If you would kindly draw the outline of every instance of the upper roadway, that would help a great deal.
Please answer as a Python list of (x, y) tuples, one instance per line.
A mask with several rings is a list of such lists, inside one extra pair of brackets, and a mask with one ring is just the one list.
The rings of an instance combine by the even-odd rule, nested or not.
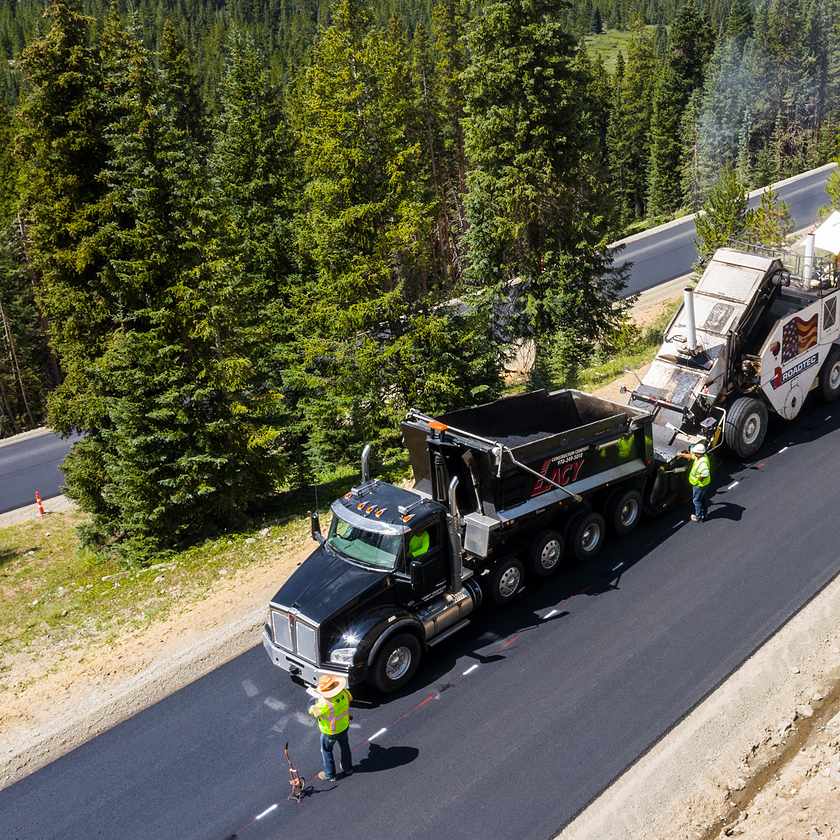
[(840, 404), (830, 407), (813, 400), (795, 424), (774, 423), (764, 449), (752, 463), (718, 463), (709, 522), (688, 524), (683, 510), (644, 525), (628, 539), (612, 541), (596, 563), (531, 587), (508, 609), (486, 609), (476, 622), (432, 651), (408, 692), (394, 699), (355, 706), (351, 739), (358, 773), (336, 784), (315, 782), (315, 793), (299, 804), (287, 800), (287, 770), (280, 751), (286, 741), (299, 768), (310, 781), (319, 767), (317, 730), (304, 712), (310, 699), (256, 648), (0, 793), (0, 837), (24, 840), (150, 840), (310, 839), (381, 840), (425, 838), (545, 840), (559, 830), (719, 684), (840, 571), (837, 543), (837, 478), (840, 473)]
[(51, 432), (23, 437), (17, 442), (4, 442), (0, 449), (0, 514), (34, 503), (34, 491), (39, 490), (45, 500), (60, 493), (63, 482), (60, 466), (76, 438), (63, 439)]
[[(697, 257), (694, 216), (690, 216), (620, 241), (616, 245), (624, 244), (624, 249), (617, 254), (616, 261), (618, 265), (631, 261), (632, 266), (626, 290), (626, 294), (635, 294), (690, 272)], [(794, 229), (799, 229), (813, 223), (820, 208), (830, 202), (825, 188), (828, 179), (837, 165), (831, 164), (781, 182), (773, 187), (778, 196), (788, 204)], [(749, 207), (758, 206), (762, 189), (750, 194)]]

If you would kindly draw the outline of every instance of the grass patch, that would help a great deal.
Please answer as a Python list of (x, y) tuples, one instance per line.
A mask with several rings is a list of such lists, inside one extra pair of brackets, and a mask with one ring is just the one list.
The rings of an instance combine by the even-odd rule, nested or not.
[[(628, 47), (634, 33), (628, 30), (621, 30), (609, 29), (598, 35), (591, 34), (584, 37), (584, 41), (587, 52), (594, 61), (599, 56), (604, 63), (606, 69), (610, 74), (614, 73), (618, 55), (620, 51), (626, 60)], [(657, 28), (650, 24), (647, 28), (652, 31)]]
[[(253, 564), (267, 563), (294, 551), (308, 537), (308, 510), (317, 506), (323, 511), (332, 500), (346, 492), (358, 478), (358, 467), (344, 467), (318, 486), (281, 494), (270, 501), (265, 512), (248, 530), (221, 534), (149, 566), (128, 566), (106, 553), (96, 553), (81, 546), (76, 527), (86, 519), (80, 512), (49, 514), (48, 518), (0, 528), (0, 661), (8, 655), (22, 651), (38, 640), (51, 643), (78, 641), (94, 636), (116, 636), (117, 632), (142, 627), (167, 616), (175, 606), (196, 602), (213, 582)], [(397, 465), (386, 471), (395, 481), (405, 476), (405, 465)], [(322, 526), (329, 526), (329, 516), (323, 517)]]

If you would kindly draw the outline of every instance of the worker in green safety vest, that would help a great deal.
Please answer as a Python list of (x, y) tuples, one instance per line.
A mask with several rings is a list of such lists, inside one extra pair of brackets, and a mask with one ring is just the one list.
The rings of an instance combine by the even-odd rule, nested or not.
[(430, 544), (430, 538), (428, 528), (420, 532), (412, 534), (409, 541), (409, 554), (412, 559), (420, 557), (428, 552)]
[(693, 462), (688, 475), (688, 481), (692, 488), (692, 496), (693, 512), (690, 520), (696, 522), (706, 520), (706, 515), (711, 475), (710, 461), (707, 452), (706, 444), (701, 441), (692, 446), (689, 453), (681, 453), (681, 457), (687, 458)]
[(317, 719), (321, 735), (320, 742), (324, 770), (318, 773), (318, 778), (325, 781), (332, 781), (337, 778), (333, 750), (336, 743), (340, 746), (342, 775), (347, 776), (352, 773), (352, 758), (349, 740), (350, 713), (349, 708), (352, 697), (347, 688), (347, 680), (342, 676), (331, 674), (325, 674), (320, 676), (316, 687), (320, 697), (316, 703), (309, 707), (308, 713)]

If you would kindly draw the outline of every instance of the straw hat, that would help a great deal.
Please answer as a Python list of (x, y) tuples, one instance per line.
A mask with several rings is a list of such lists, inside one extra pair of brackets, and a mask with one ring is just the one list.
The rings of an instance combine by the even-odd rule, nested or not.
[(692, 446), (690, 451), (694, 454), (699, 455), (706, 454), (707, 449), (705, 443), (699, 442)]
[(347, 687), (347, 681), (344, 677), (332, 674), (323, 674), (318, 678), (317, 690), (325, 699), (329, 699), (337, 695)]

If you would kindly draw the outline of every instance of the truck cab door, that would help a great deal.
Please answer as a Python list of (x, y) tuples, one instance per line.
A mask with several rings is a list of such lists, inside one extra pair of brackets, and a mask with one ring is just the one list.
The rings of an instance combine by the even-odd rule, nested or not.
[[(407, 536), (405, 554), (413, 592), (416, 597), (423, 597), (446, 585), (449, 555), (449, 548), (442, 522), (437, 521), (417, 529)], [(428, 541), (422, 535), (427, 533)]]

